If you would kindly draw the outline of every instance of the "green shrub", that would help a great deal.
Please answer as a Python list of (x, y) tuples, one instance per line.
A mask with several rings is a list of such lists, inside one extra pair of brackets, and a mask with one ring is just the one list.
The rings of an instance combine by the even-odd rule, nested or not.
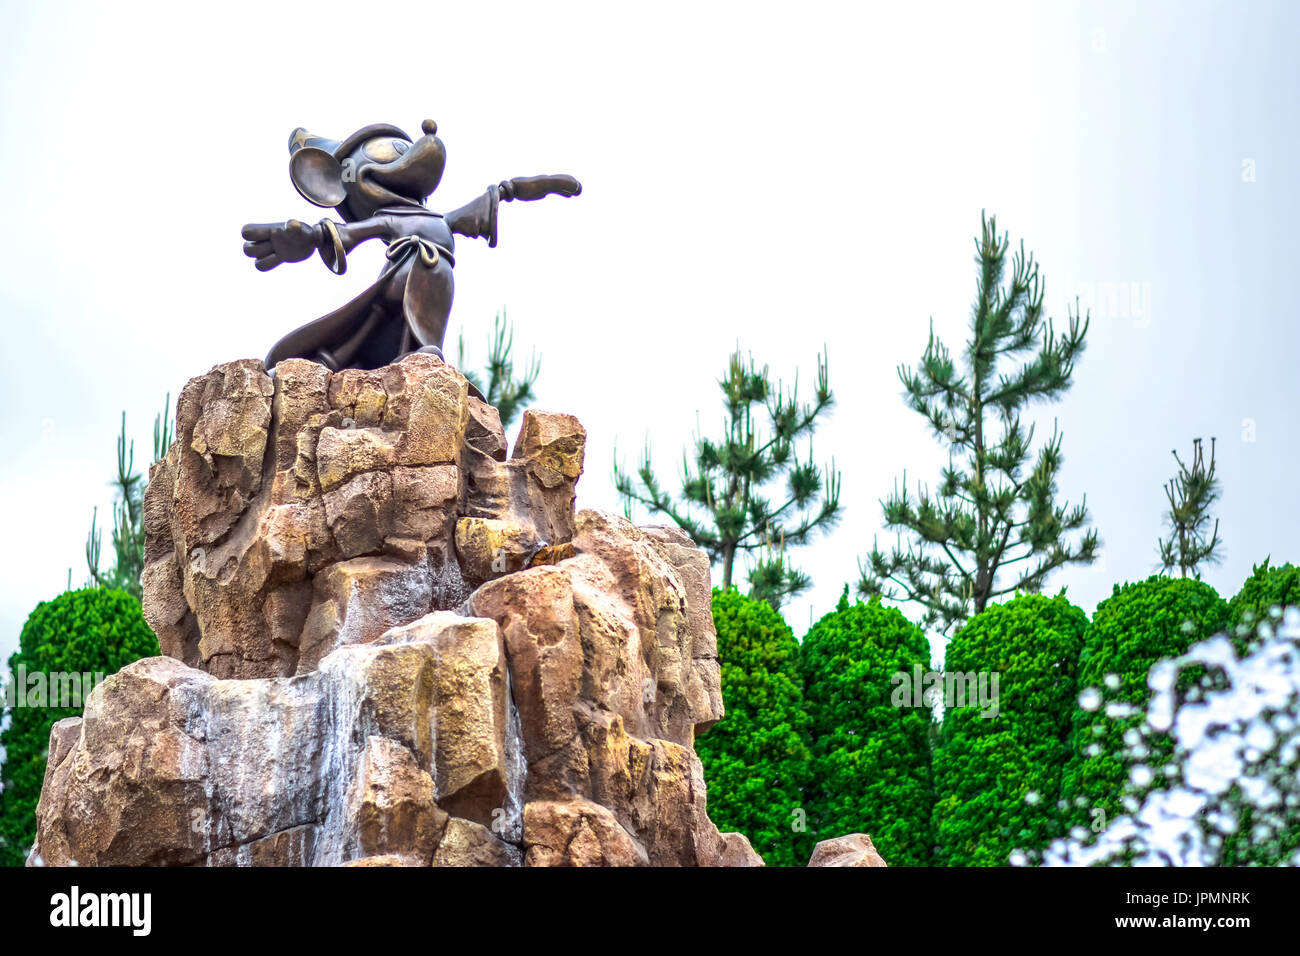
[(1069, 735), (1076, 694), (1076, 670), (1087, 622), (1086, 614), (1060, 594), (1054, 598), (1025, 594), (1001, 605), (993, 605), (969, 620), (948, 645), (945, 660), (945, 675), (982, 674), (998, 678), (995, 716), (983, 716), (994, 709), (946, 704), (939, 744), (934, 755), (936, 861), (947, 866), (1005, 866), (1016, 849), (1034, 856), (1060, 832), (1060, 813), (1057, 803), (1061, 779), (1069, 754)]
[[(1268, 710), (1266, 719), (1274, 735), (1269, 745), (1261, 747), (1252, 738), (1239, 748), (1245, 773), (1265, 784), (1264, 791), (1273, 790), (1277, 795), (1277, 802), (1267, 802), (1237, 781), (1228, 791), (1222, 805), (1225, 815), (1236, 812), (1236, 827), (1223, 835), (1222, 849), (1216, 865), (1276, 867), (1295, 864), (1300, 858), (1300, 729), (1300, 688), (1293, 687), (1287, 706)], [(1300, 636), (1293, 624), (1290, 635), (1278, 635), (1281, 621), (1260, 617), (1251, 622), (1242, 622), (1237, 633), (1247, 650), (1245, 654), (1238, 648), (1239, 659), (1264, 647), (1271, 638), (1276, 644), (1289, 639), (1288, 653)], [(1289, 606), (1296, 605), (1295, 592), (1281, 591), (1294, 596), (1271, 601)], [(1270, 625), (1271, 635), (1261, 634), (1261, 626), (1267, 621)], [(1270, 597), (1261, 602), (1267, 616)], [(1276, 575), (1285, 569), (1272, 569)]]
[(714, 590), (712, 604), (717, 633), (725, 716), (696, 742), (708, 787), (708, 815), (722, 831), (741, 831), (769, 865), (805, 865), (812, 851), (808, 835), (795, 826), (805, 815), (803, 790), (808, 774), (807, 719), (803, 712), (798, 645), (789, 627), (768, 603), (743, 596), (735, 590)]
[[(1097, 831), (1122, 811), (1123, 796), (1136, 792), (1129, 779), (1137, 758), (1152, 767), (1163, 766), (1172, 756), (1172, 743), (1164, 733), (1140, 734), (1150, 693), (1147, 673), (1156, 661), (1184, 653), (1191, 645), (1228, 629), (1229, 608), (1210, 585), (1200, 580), (1154, 576), (1144, 581), (1115, 587), (1112, 596), (1099, 603), (1085, 637), (1079, 668), (1079, 701), (1074, 710), (1070, 761), (1063, 780), (1062, 796), (1073, 824)], [(1200, 665), (1181, 671), (1177, 688), (1185, 695), (1206, 676)], [(1138, 743), (1145, 750), (1134, 755), (1128, 749)], [(1148, 787), (1162, 785), (1156, 778)]]
[[(1147, 767), (1165, 783), (1125, 797), (1125, 815), (1110, 822), (1099, 836), (1084, 830), (1052, 845), (1046, 856), (1051, 864), (1199, 867), (1251, 865), (1300, 865), (1300, 711), (1300, 611), (1292, 610), (1274, 625), (1249, 627), (1246, 653), (1239, 652), (1223, 634), (1193, 645), (1185, 654), (1153, 664), (1147, 682), (1153, 693), (1146, 709), (1146, 732), (1167, 731), (1175, 743), (1172, 761)], [(1194, 667), (1205, 675), (1194, 695), (1179, 691), (1181, 672)]]
[[(1223, 865), (1277, 866), (1292, 858), (1300, 846), (1300, 807), (1279, 807), (1271, 818), (1245, 800), (1239, 792), (1233, 792), (1240, 805), (1237, 830), (1224, 840)], [(1272, 617), (1272, 608), (1300, 606), (1300, 568), (1289, 563), (1271, 568), (1268, 557), (1261, 565), (1253, 566), (1252, 573), (1228, 604), (1234, 640), (1239, 652), (1245, 647), (1260, 644), (1259, 625), (1266, 622), (1275, 627), (1279, 622)], [(1296, 780), (1297, 761), (1292, 759), (1288, 768), (1292, 780)]]
[(1234, 637), (1238, 636), (1235, 629), (1241, 626), (1248, 628), (1256, 622), (1269, 619), (1272, 607), (1300, 606), (1300, 567), (1288, 563), (1278, 567), (1270, 567), (1270, 561), (1267, 557), (1262, 565), (1253, 566), (1251, 577), (1247, 578), (1238, 592), (1229, 602), (1230, 621), (1234, 629)]
[(929, 739), (932, 720), (928, 706), (901, 707), (893, 705), (894, 675), (904, 673), (911, 679), (917, 667), (929, 671), (930, 649), (924, 633), (897, 609), (884, 607), (878, 598), (849, 605), (846, 589), (835, 611), (819, 620), (802, 641), (801, 656), (806, 707), (810, 722), (811, 773), (808, 792), (809, 832), (817, 841), (856, 832), (868, 833), (889, 866), (923, 866), (932, 863), (931, 808), (933, 798)]
[(0, 743), (6, 754), (0, 775), (0, 864), (22, 865), (35, 837), (35, 811), (44, 777), (51, 727), (60, 719), (80, 715), (81, 706), (54, 706), (77, 702), (80, 692), (69, 699), (53, 692), (59, 682), (46, 680), (50, 674), (107, 676), (136, 659), (159, 654), (158, 641), (144, 620), (139, 601), (125, 591), (91, 588), (68, 592), (38, 605), (22, 627), (19, 648), (10, 658), (5, 700), (19, 705), (6, 708), (9, 724), (0, 734)]

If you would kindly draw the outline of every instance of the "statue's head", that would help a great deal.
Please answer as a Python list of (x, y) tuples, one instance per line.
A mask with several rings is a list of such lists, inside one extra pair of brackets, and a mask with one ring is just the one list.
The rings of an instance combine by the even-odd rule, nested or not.
[(402, 130), (384, 123), (366, 126), (340, 142), (315, 136), (300, 127), (292, 133), (289, 142), (291, 180), (301, 195), (315, 205), (337, 209), (346, 221), (365, 219), (382, 207), (397, 205), (420, 205), (436, 189), (444, 169), (446, 157), (444, 144), (436, 135), (437, 126), (431, 119), (422, 123), (422, 136), (413, 142)]

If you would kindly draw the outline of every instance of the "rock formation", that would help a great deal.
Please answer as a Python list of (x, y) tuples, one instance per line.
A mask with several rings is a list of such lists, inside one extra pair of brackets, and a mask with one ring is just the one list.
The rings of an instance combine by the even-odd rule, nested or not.
[(707, 557), (676, 529), (634, 526), (623, 518), (573, 508), (586, 434), (574, 417), (528, 411), (510, 456), (497, 411), (471, 394), (462, 375), (430, 355), (415, 355), (380, 370), (337, 372), (303, 360), (283, 361), (270, 376), (256, 360), (223, 364), (186, 385), (177, 402), (176, 442), (149, 474), (144, 610), (166, 656), (134, 662), (96, 689), (84, 715), (55, 724), (38, 818), (37, 856), (48, 865), (373, 865), (377, 866), (762, 865), (742, 835), (719, 833), (706, 814), (704, 782), (693, 739), (723, 716)]
[(860, 833), (856, 833), (820, 842), (815, 846), (808, 867), (887, 867), (887, 864), (877, 851), (869, 835)]

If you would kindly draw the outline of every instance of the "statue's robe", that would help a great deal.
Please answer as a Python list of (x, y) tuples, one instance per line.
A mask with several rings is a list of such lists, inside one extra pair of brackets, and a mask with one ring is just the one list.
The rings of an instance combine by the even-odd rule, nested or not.
[[(265, 360), (268, 370), (289, 357), (321, 361), (344, 350), (336, 364), (341, 368), (379, 368), (426, 344), (441, 346), (453, 294), (454, 234), (488, 239), (490, 247), (496, 244), (498, 194), (495, 185), (471, 203), (445, 216), (419, 206), (380, 209), (372, 219), (381, 221), (384, 232), (378, 236), (388, 247), (388, 260), (375, 282), (345, 305), (293, 331), (276, 343)], [(346, 267), (328, 239), (319, 254), (332, 270), (341, 274)], [(416, 329), (425, 329), (424, 337), (437, 339), (432, 343), (422, 342)]]

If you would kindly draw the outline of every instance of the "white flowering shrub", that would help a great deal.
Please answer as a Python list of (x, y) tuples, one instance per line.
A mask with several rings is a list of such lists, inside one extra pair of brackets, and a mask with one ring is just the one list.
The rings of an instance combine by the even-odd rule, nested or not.
[[(1182, 655), (1153, 665), (1147, 678), (1152, 694), (1140, 726), (1124, 732), (1130, 789), (1123, 798), (1124, 814), (1109, 821), (1099, 834), (1077, 826), (1067, 838), (1055, 840), (1043, 855), (1043, 865), (1217, 866), (1222, 865), (1300, 865), (1300, 609), (1274, 607), (1266, 620), (1255, 623), (1250, 649), (1240, 657), (1225, 633), (1198, 643)], [(1146, 741), (1164, 733), (1173, 739), (1173, 756), (1157, 763)], [(1192, 693), (1179, 693), (1178, 675), (1199, 665), (1206, 674)], [(1015, 854), (1011, 862), (1022, 865), (1029, 861), (1025, 854)]]

